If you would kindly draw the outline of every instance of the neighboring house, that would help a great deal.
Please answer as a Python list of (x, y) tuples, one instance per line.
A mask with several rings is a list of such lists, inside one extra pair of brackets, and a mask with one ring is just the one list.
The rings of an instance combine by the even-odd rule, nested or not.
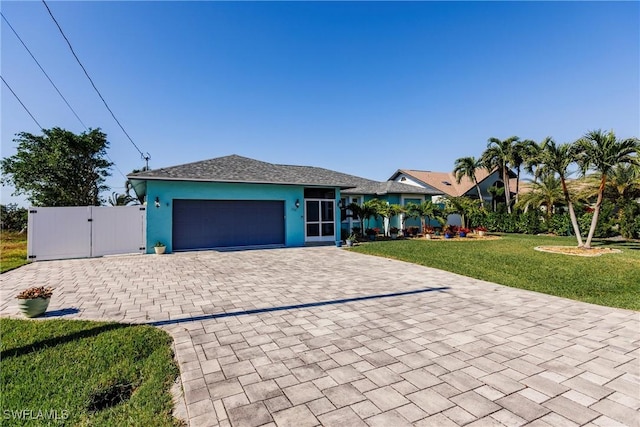
[[(385, 182), (379, 182), (366, 180), (367, 182), (362, 183), (356, 187), (343, 190), (341, 200), (342, 206), (346, 206), (351, 203), (361, 204), (369, 200), (376, 198), (391, 204), (397, 204), (401, 206), (405, 206), (411, 202), (420, 204), (426, 200), (430, 200), (435, 196), (443, 194), (441, 191), (427, 188), (420, 187), (390, 180)], [(360, 221), (356, 218), (352, 218), (349, 211), (342, 215), (342, 228), (349, 231), (354, 227), (360, 227)], [(372, 218), (364, 223), (364, 227), (385, 229), (381, 218)], [(389, 222), (388, 227), (396, 227), (402, 230), (403, 214), (393, 218)], [(420, 226), (420, 219), (407, 219), (403, 227)]]
[[(154, 244), (159, 241), (167, 245), (167, 251), (193, 250), (226, 247), (273, 246), (300, 246), (315, 242), (332, 242), (341, 239), (341, 206), (355, 200), (359, 202), (377, 195), (386, 197), (390, 202), (402, 201), (405, 196), (422, 198), (434, 192), (398, 183), (382, 183), (322, 168), (274, 164), (235, 155), (223, 157), (127, 175), (138, 197), (147, 202), (147, 253), (152, 252)], [(346, 189), (358, 189), (357, 193), (341, 194)]]
[[(431, 191), (438, 192), (445, 196), (455, 197), (466, 196), (474, 199), (478, 199), (478, 194), (477, 189), (473, 181), (464, 176), (458, 184), (454, 172), (439, 172), (415, 170), (399, 169), (389, 179), (393, 181), (424, 188)], [(490, 204), (494, 202), (494, 197), (488, 190), (492, 187), (504, 187), (504, 183), (501, 175), (497, 170), (490, 172), (485, 169), (480, 169), (476, 171), (476, 176), (482, 195), (483, 201)], [(511, 173), (509, 182), (510, 190), (510, 194), (515, 194), (516, 185), (515, 174)], [(450, 215), (447, 223), (460, 225), (460, 219), (459, 215)], [(438, 203), (442, 198), (434, 196), (433, 201)], [(504, 197), (500, 197), (495, 201), (504, 201)]]

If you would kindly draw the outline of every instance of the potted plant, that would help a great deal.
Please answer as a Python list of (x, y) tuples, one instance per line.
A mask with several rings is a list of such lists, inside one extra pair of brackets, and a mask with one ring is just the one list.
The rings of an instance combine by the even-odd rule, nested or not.
[(415, 237), (418, 233), (419, 232), (419, 228), (414, 226), (410, 227), (409, 226), (409, 231), (411, 235), (411, 236)]
[(355, 233), (353, 233), (347, 237), (346, 242), (347, 247), (352, 247), (357, 241), (357, 237)]
[(399, 230), (399, 228), (395, 227), (390, 227), (390, 229), (389, 230), (391, 239), (397, 239)]
[(50, 287), (31, 287), (18, 294), (17, 299), (19, 300), (18, 305), (23, 314), (28, 318), (36, 317), (44, 313), (47, 309), (54, 289)]
[(458, 231), (458, 236), (462, 238), (467, 236), (467, 235), (470, 231), (470, 229), (466, 228), (460, 228)]
[(430, 226), (425, 226), (424, 229), (424, 235), (426, 239), (432, 239), (433, 235), (434, 235), (435, 231), (434, 227)]
[(164, 254), (166, 249), (166, 247), (162, 242), (158, 241), (154, 246), (155, 253), (158, 254)]
[(475, 228), (477, 234), (482, 237), (483, 235), (484, 237), (487, 231), (487, 228), (483, 226), (479, 226)]
[(380, 230), (378, 229), (380, 228), (368, 228), (365, 230), (365, 234), (368, 236), (369, 240), (375, 240)]
[(448, 225), (444, 228), (444, 235), (445, 239), (449, 239), (454, 237), (457, 233), (457, 227), (454, 225), (450, 225), (452, 224)]

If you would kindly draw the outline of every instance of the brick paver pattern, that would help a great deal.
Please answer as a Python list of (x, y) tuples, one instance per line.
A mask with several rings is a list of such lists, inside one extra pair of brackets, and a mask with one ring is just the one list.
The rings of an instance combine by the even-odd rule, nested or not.
[(19, 316), (15, 297), (19, 290), (36, 284), (56, 287), (47, 317), (151, 323), (167, 330), (174, 337), (176, 358), (180, 367), (184, 403), (177, 413), (188, 419), (190, 426), (448, 426), (509, 426), (640, 425), (640, 313), (598, 306), (506, 287), (404, 262), (358, 254), (331, 247), (228, 252), (205, 251), (158, 256), (152, 255), (125, 256), (34, 263), (0, 276), (0, 315)]

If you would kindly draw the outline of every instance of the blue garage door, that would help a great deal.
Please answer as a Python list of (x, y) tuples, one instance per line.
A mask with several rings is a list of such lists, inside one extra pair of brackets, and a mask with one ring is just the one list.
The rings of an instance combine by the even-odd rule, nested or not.
[(284, 201), (222, 200), (173, 200), (173, 250), (186, 250), (230, 247), (276, 245), (284, 245), (285, 241), (284, 230)]

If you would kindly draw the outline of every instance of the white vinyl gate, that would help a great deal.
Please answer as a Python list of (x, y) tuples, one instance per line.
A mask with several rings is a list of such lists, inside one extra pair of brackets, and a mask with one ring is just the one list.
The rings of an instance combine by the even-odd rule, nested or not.
[(85, 207), (34, 207), (29, 209), (28, 220), (28, 258), (33, 261), (60, 259), (95, 257), (106, 255), (134, 253), (145, 253), (146, 239), (146, 208), (141, 206), (100, 207), (87, 206)]

